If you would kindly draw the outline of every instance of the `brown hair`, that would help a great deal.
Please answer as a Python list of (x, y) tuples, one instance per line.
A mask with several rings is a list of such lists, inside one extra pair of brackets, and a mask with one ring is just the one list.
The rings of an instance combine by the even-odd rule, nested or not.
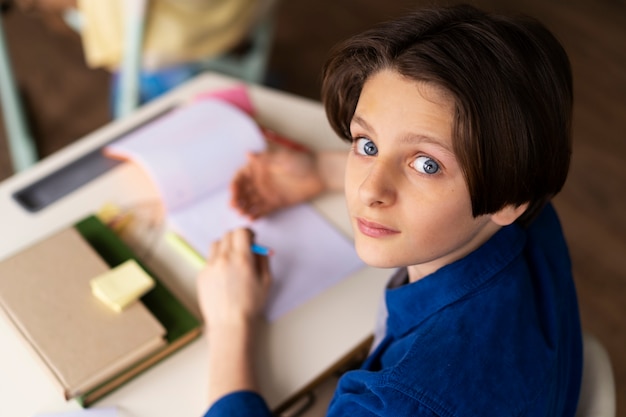
[(492, 213), (510, 204), (517, 206), (529, 202), (529, 207), (517, 222), (526, 225), (551, 197), (560, 191), (568, 174), (571, 151), (572, 79), (569, 60), (558, 40), (538, 21), (525, 17), (511, 17), (489, 14), (467, 5), (419, 10), (348, 39), (333, 50), (323, 70), (322, 97), (331, 126), (344, 139), (352, 141), (349, 127), (364, 83), (373, 74), (383, 69), (391, 69), (411, 79), (433, 83), (451, 92), (455, 99), (454, 151), (466, 178), (471, 197), (474, 216)]

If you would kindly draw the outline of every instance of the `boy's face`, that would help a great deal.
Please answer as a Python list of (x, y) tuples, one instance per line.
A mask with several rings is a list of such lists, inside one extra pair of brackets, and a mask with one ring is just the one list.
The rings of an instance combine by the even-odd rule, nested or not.
[(408, 79), (391, 70), (384, 70), (371, 76), (364, 85), (350, 126), (353, 142), (346, 169), (345, 190), (358, 254), (369, 265), (386, 268), (408, 266), (410, 280), (414, 281), (472, 252), (500, 228), (487, 216), (473, 217), (469, 192), (463, 174), (453, 151), (452, 137), (454, 101), (451, 95), (433, 85)]

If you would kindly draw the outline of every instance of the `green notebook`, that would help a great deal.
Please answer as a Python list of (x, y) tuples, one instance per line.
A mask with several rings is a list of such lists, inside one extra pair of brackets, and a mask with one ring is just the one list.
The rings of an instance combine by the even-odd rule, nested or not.
[(134, 365), (90, 391), (75, 399), (84, 407), (87, 407), (113, 390), (184, 346), (200, 335), (201, 331), (201, 323), (158, 279), (155, 275), (138, 260), (131, 249), (110, 229), (94, 216), (89, 216), (75, 225), (79, 232), (99, 254), (110, 267), (114, 267), (130, 259), (134, 259), (151, 275), (155, 282), (155, 287), (140, 299), (167, 331), (166, 338), (167, 342), (166, 346), (147, 358)]

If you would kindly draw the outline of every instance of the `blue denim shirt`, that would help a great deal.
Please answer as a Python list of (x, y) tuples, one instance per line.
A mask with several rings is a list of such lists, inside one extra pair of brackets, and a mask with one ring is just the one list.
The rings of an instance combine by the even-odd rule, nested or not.
[[(328, 411), (328, 416), (537, 416), (575, 416), (582, 373), (582, 341), (577, 302), (568, 252), (556, 213), (549, 205), (527, 230), (514, 225), (502, 228), (487, 242), (471, 254), (416, 282), (387, 290), (385, 300), (388, 311), (385, 336), (359, 370), (347, 372), (340, 380)], [(251, 392), (238, 392), (222, 397), (205, 416), (271, 416), (261, 397)]]

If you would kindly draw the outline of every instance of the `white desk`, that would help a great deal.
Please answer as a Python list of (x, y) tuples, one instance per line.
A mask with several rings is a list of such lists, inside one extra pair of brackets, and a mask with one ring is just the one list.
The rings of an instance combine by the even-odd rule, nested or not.
[[(370, 335), (377, 305), (389, 271), (366, 268), (350, 277), (263, 329), (258, 342), (260, 386), (271, 407), (277, 407), (305, 388)], [(155, 198), (154, 190), (130, 164), (119, 165), (39, 211), (31, 213), (15, 201), (13, 194), (102, 146), (167, 109), (189, 99), (198, 93), (232, 85), (238, 81), (220, 75), (208, 74), (197, 78), (144, 107), (131, 116), (104, 127), (40, 162), (31, 169), (14, 176), (0, 184), (0, 260), (42, 238), (98, 210), (106, 201), (124, 205), (132, 205)], [(201, 338), (98, 402), (94, 407), (118, 405), (122, 417), (199, 416), (205, 411), (207, 374), (206, 369), (205, 340)], [(60, 411), (80, 408), (74, 401), (65, 402), (49, 377), (27, 350), (5, 316), (0, 312), (0, 417), (30, 417), (40, 412)], [(344, 146), (328, 125), (321, 104), (258, 86), (250, 86), (250, 93), (261, 124), (316, 148), (340, 148)], [(198, 311), (195, 299), (195, 271), (159, 238), (153, 248), (153, 256), (146, 263), (163, 277), (164, 282), (194, 310)], [(342, 195), (330, 195), (315, 201), (314, 205), (348, 235), (350, 230)]]

